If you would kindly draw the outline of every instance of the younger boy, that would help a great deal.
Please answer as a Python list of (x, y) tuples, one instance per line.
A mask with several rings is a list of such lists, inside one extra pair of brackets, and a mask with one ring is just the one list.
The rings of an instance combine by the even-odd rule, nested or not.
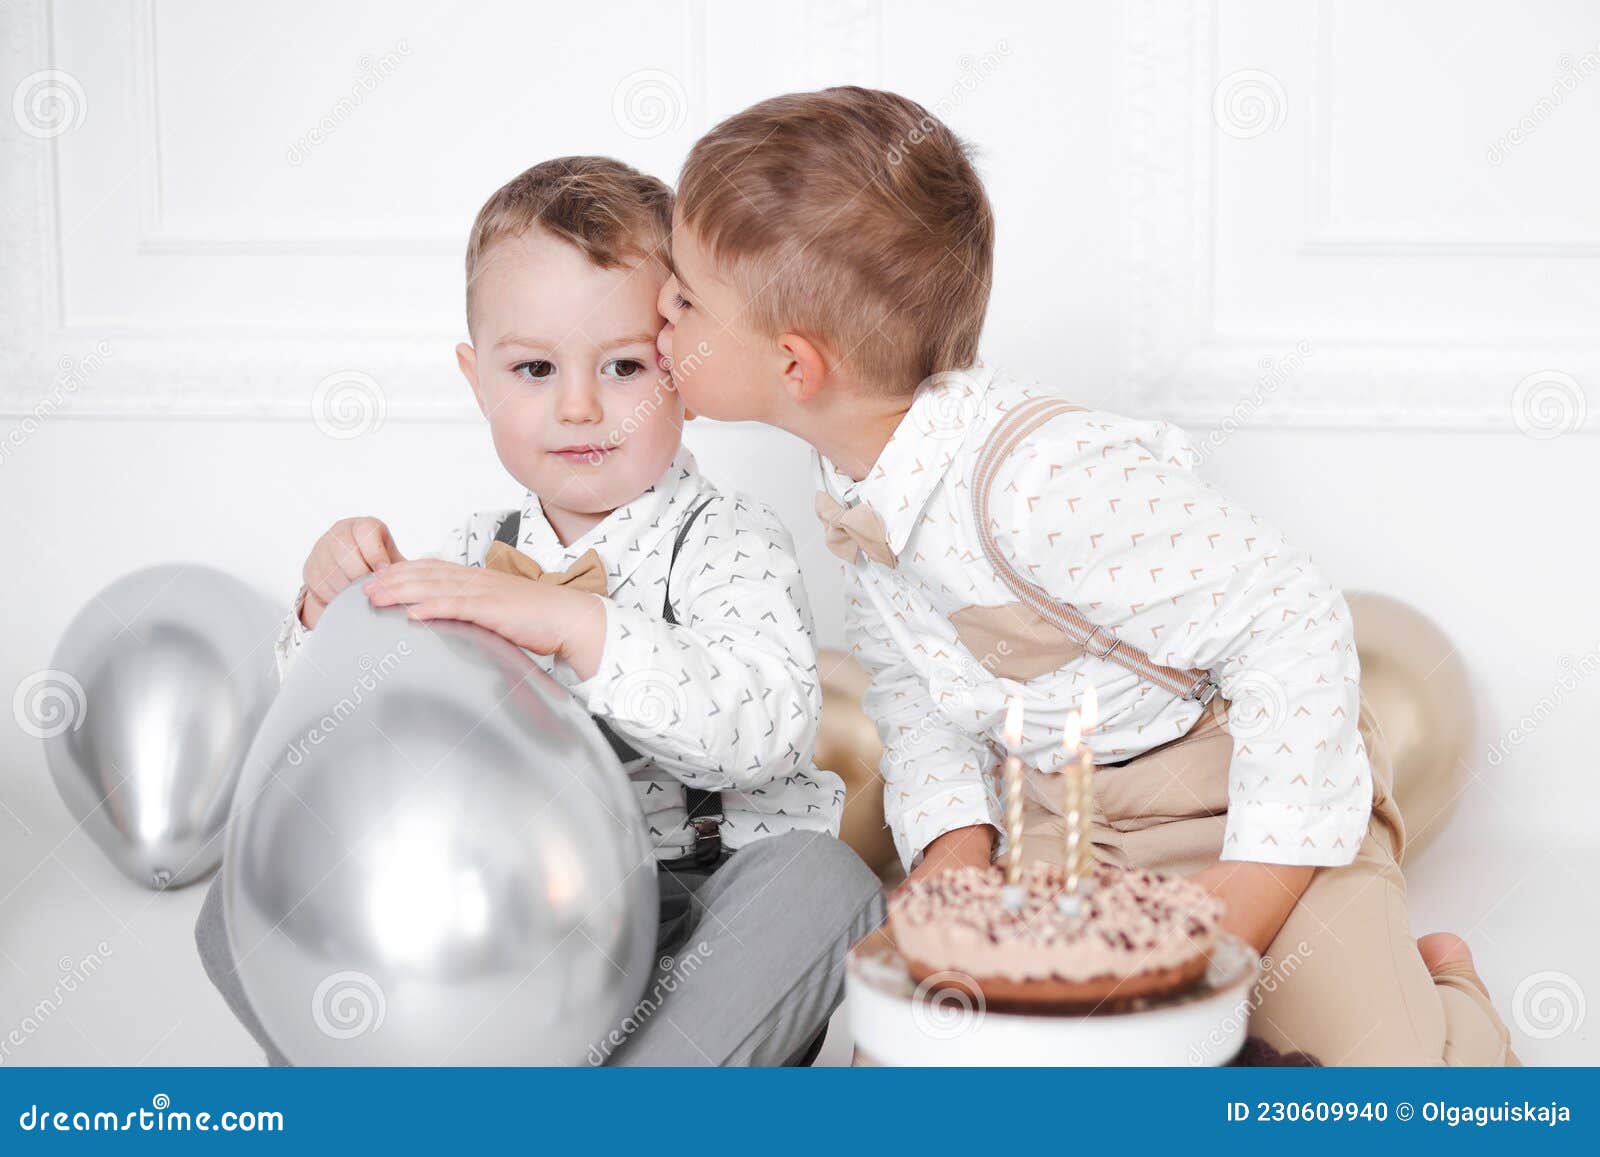
[[(457, 346), (460, 368), (487, 420), (499, 459), (526, 492), (518, 509), (474, 513), (440, 552), (407, 562), (378, 519), (344, 519), (318, 541), (304, 569), (305, 584), (276, 644), (280, 673), (288, 670), (329, 602), (349, 583), (377, 571), (364, 590), (375, 606), (405, 606), (410, 618), (474, 621), (528, 650), (594, 714), (629, 772), (658, 861), (661, 966), (638, 1014), (594, 1045), (592, 1064), (793, 1064), (805, 1056), (841, 999), (843, 951), (882, 919), (878, 881), (837, 836), (844, 794), (840, 779), (810, 763), (820, 704), (810, 617), (789, 534), (765, 505), (711, 485), (681, 442), (683, 403), (657, 365), (656, 342), (672, 197), (663, 183), (604, 157), (568, 157), (535, 166), (496, 192), (479, 212), (466, 251), (469, 344)], [(196, 931), (209, 974), (274, 1063), (283, 1063), (236, 980), (222, 918), (219, 872)], [(675, 954), (696, 957), (694, 970), (673, 972)]]
[(699, 369), (677, 383), (691, 409), (712, 418), (766, 421), (813, 445), (826, 544), (847, 561), (849, 633), (873, 680), (865, 702), (884, 740), (885, 813), (911, 875), (991, 860), (1004, 827), (992, 779), (1009, 698), (1022, 698), (1027, 729), (1017, 751), (1031, 768), (1024, 855), (1061, 857), (1059, 777), (1070, 714), (1099, 701), (1087, 742), (1098, 765), (1094, 852), (1110, 864), (1188, 873), (1226, 902), (1229, 928), (1275, 960), (1297, 959), (1292, 974), (1263, 994), (1251, 1030), (1280, 1052), (1307, 1052), (1330, 1064), (1514, 1064), (1506, 1033), (1458, 937), (1410, 938), (1399, 861), (1404, 834), (1381, 759), (1373, 765), (1358, 733), (1359, 673), (1348, 606), (1302, 551), (1195, 475), (1193, 446), (1168, 423), (1088, 410), (976, 361), (991, 272), (994, 226), (983, 187), (955, 136), (919, 105), (889, 93), (843, 88), (770, 99), (724, 121), (696, 144), (683, 168), (673, 234), (674, 277), (663, 290), (661, 351), (699, 350)]

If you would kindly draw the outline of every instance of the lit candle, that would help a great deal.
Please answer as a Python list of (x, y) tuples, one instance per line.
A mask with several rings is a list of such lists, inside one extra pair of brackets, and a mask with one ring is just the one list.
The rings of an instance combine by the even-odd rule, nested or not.
[[(1094, 769), (1093, 754), (1087, 743), (1088, 733), (1096, 726), (1098, 709), (1097, 696), (1094, 688), (1091, 684), (1085, 690), (1080, 716), (1080, 736), (1079, 761), (1084, 773), (1084, 799), (1086, 807), (1092, 803), (1092, 780)], [(1087, 832), (1088, 817), (1085, 822)]]
[(1081, 712), (1075, 711), (1069, 714), (1063, 737), (1063, 749), (1068, 758), (1063, 768), (1064, 793), (1063, 800), (1066, 885), (1065, 892), (1057, 901), (1059, 909), (1067, 915), (1078, 915), (1082, 906), (1081, 890), (1093, 864), (1092, 848), (1093, 754), (1082, 738), (1097, 720), (1097, 702), (1092, 686), (1086, 691)]
[[(1014, 696), (1009, 699), (1004, 732), (1008, 753), (1004, 766), (1004, 780), (1007, 810), (1006, 814), (1008, 849), (1006, 874), (1008, 889), (1019, 890), (1023, 833), (1023, 781), (1022, 764), (1016, 752), (1021, 746), (1023, 723), (1023, 702), (1020, 696)], [(1020, 891), (1007, 891), (1008, 903), (1019, 903)]]

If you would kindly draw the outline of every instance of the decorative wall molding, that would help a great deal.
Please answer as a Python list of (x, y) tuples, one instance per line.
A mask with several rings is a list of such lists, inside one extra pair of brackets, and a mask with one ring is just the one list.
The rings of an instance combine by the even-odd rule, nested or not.
[[(1444, 235), (1437, 226), (1422, 222), (1373, 221), (1354, 225), (1336, 223), (1332, 205), (1333, 142), (1327, 113), (1333, 103), (1336, 63), (1330, 5), (1324, 0), (1316, 0), (1314, 21), (1315, 57), (1312, 100), (1308, 111), (1314, 121), (1311, 131), (1310, 164), (1311, 228), (1299, 254), (1311, 256), (1395, 257), (1594, 258), (1600, 255), (1600, 232), (1574, 237), (1554, 237), (1537, 229), (1528, 236), (1499, 236), (1499, 226), (1487, 223), (1474, 230), (1455, 229), (1455, 235)], [(1430, 229), (1432, 236), (1418, 237), (1422, 228)]]
[[(478, 415), (464, 391), (454, 388), (450, 351), (436, 340), (337, 332), (287, 334), (281, 326), (186, 332), (147, 326), (89, 327), (64, 323), (58, 187), (59, 138), (37, 138), (23, 132), (12, 114), (10, 98), (25, 77), (56, 66), (53, 39), (54, 6), (46, 0), (12, 0), (0, 7), (0, 91), (8, 98), (0, 124), (0, 192), (6, 212), (0, 213), (0, 415), (36, 419), (58, 416), (206, 417), (310, 419), (318, 383), (332, 375), (355, 369), (378, 383), (389, 419), (472, 419)], [(129, 196), (143, 175), (129, 173)]]
[[(1234, 2), (1182, 5), (1136, 0), (1127, 13), (1126, 383), (1119, 403), (1188, 423), (1212, 424), (1246, 407), (1255, 425), (1512, 430), (1514, 393), (1529, 376), (1552, 370), (1586, 386), (1600, 412), (1600, 330), (1554, 333), (1534, 316), (1511, 316), (1460, 343), (1404, 342), (1355, 329), (1326, 330), (1311, 309), (1302, 333), (1262, 325), (1228, 331), (1218, 323), (1214, 290), (1218, 131), (1212, 117), (1221, 18), (1238, 19)], [(0, 208), (0, 415), (309, 417), (319, 381), (352, 370), (378, 382), (389, 419), (476, 419), (476, 412), (458, 386), (447, 339), (375, 320), (356, 327), (309, 309), (284, 325), (243, 317), (183, 325), (137, 306), (142, 278), (130, 277), (126, 294), (83, 304), (67, 292), (95, 274), (79, 255), (63, 268), (61, 150), (72, 138), (40, 138), (21, 131), (9, 103), (22, 79), (55, 65), (54, 19), (80, 11), (43, 0), (0, 2)], [(374, 220), (370, 237), (336, 224), (329, 236), (250, 235), (163, 213), (159, 172), (141, 164), (128, 173), (105, 172), (106, 193), (139, 205), (118, 260), (187, 261), (202, 279), (216, 270), (218, 301), (274, 261), (328, 259), (309, 268), (337, 271), (340, 258), (436, 260), (455, 246)], [(1395, 261), (1417, 267), (1460, 260), (1551, 261), (1571, 271), (1600, 256), (1600, 241), (1585, 235), (1520, 240), (1491, 232), (1471, 237), (1319, 232), (1314, 212), (1294, 254), (1305, 262)], [(877, 0), (833, 0), (804, 8), (805, 57), (773, 84), (885, 82), (886, 15)], [(95, 100), (129, 101), (133, 131), (160, 164), (161, 114), (156, 98), (160, 30), (152, 0), (134, 0), (132, 34), (101, 47), (133, 56), (129, 92), (95, 94)], [(689, 0), (681, 64), (691, 126), (707, 127), (707, 6)], [(1326, 106), (1329, 6), (1315, 7), (1318, 40), (1309, 80)], [(746, 61), (724, 60), (746, 93), (757, 74)], [(738, 38), (755, 33), (758, 17), (724, 13)]]
[[(1139, 0), (1128, 13), (1128, 159), (1127, 234), (1129, 241), (1127, 372), (1121, 405), (1199, 427), (1212, 426), (1245, 413), (1254, 428), (1294, 427), (1518, 430), (1519, 383), (1551, 371), (1600, 391), (1600, 331), (1553, 339), (1536, 338), (1536, 319), (1509, 319), (1503, 336), (1489, 333), (1458, 343), (1401, 342), (1319, 332), (1318, 319), (1308, 316), (1304, 332), (1222, 333), (1213, 313), (1215, 175), (1218, 129), (1213, 117), (1219, 12), (1217, 0), (1191, 6)], [(1465, 256), (1513, 259), (1533, 257), (1591, 260), (1600, 255), (1594, 240), (1519, 242), (1495, 238), (1425, 239), (1327, 235), (1306, 237), (1299, 252), (1307, 257), (1400, 257), (1419, 260), (1448, 260)], [(1323, 52), (1312, 91), (1325, 83), (1328, 63)], [(1327, 13), (1318, 5), (1318, 35), (1326, 39)], [(1579, 428), (1592, 432), (1600, 427), (1593, 418)], [(1303, 342), (1312, 352), (1295, 359)]]
[[(341, 319), (308, 316), (291, 325), (246, 321), (179, 326), (138, 320), (87, 321), (66, 314), (60, 195), (62, 138), (29, 136), (12, 116), (12, 98), (23, 78), (57, 67), (56, 20), (76, 12), (49, 0), (5, 0), (0, 9), (0, 198), (0, 417), (38, 421), (48, 417), (152, 417), (317, 420), (318, 384), (354, 375), (375, 385), (384, 420), (482, 420), (459, 381), (449, 335), (341, 324)], [(132, 105), (142, 160), (134, 171), (107, 177), (108, 194), (137, 202), (137, 232), (127, 238), (131, 253), (141, 259), (193, 259), (196, 276), (206, 276), (214, 259), (429, 257), (458, 254), (461, 240), (398, 235), (346, 236), (239, 236), (198, 232), (162, 211), (159, 172), (161, 128), (154, 73), (160, 65), (152, 0), (134, 0), (125, 52), (132, 53), (132, 91), (110, 95)], [(690, 0), (682, 47), (691, 124), (704, 116), (704, 4)]]

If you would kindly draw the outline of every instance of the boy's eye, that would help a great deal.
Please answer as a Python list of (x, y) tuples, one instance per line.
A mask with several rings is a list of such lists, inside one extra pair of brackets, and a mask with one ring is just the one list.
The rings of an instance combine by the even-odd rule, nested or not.
[(643, 362), (637, 359), (613, 359), (605, 364), (602, 368), (604, 372), (613, 377), (624, 380), (630, 379), (643, 372), (646, 368)]
[(531, 360), (520, 363), (513, 367), (513, 372), (520, 376), (535, 379), (542, 379), (550, 376), (554, 373), (555, 367), (553, 363), (547, 360)]
[(692, 308), (691, 304), (684, 298), (680, 292), (674, 292), (674, 304), (677, 309), (686, 311)]

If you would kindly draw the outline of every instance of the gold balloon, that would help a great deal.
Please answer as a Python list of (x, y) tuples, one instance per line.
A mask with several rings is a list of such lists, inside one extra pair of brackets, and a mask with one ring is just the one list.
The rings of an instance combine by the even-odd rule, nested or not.
[(884, 818), (882, 782), (878, 770), (882, 749), (875, 726), (861, 706), (869, 682), (867, 674), (849, 654), (835, 650), (821, 650), (818, 657), (823, 703), (815, 754), (816, 765), (839, 775), (846, 786), (846, 799), (839, 837), (879, 874), (899, 861)]
[(1348, 592), (1346, 597), (1353, 613), (1355, 637), (1361, 668), (1361, 732), (1376, 758), (1380, 746), (1386, 748), (1394, 771), (1394, 793), (1407, 833), (1405, 856), (1413, 856), (1439, 833), (1462, 789), (1466, 757), (1475, 724), (1471, 687), (1459, 654), (1440, 628), (1419, 611), (1392, 597), (1370, 592)]

